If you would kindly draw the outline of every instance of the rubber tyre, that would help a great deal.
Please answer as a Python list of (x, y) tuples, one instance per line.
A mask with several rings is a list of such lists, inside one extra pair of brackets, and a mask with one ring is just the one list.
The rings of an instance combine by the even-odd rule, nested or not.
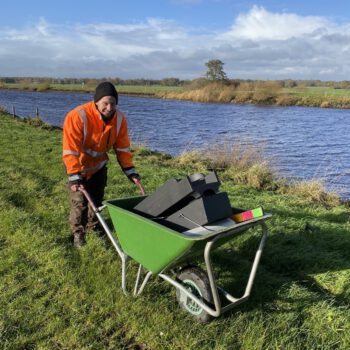
[[(201, 299), (209, 305), (213, 305), (213, 300), (211, 292), (209, 280), (206, 273), (198, 267), (190, 267), (182, 270), (177, 276), (177, 281), (179, 282), (192, 292), (195, 295)], [(179, 304), (181, 308), (188, 312), (196, 319), (201, 322), (205, 323), (210, 321), (213, 317), (209, 314), (195, 302), (189, 298), (182, 292), (178, 289), (176, 289), (176, 297)]]

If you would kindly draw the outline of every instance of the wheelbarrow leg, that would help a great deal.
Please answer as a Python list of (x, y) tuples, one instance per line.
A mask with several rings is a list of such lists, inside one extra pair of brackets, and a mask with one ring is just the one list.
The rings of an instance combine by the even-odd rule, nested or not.
[(152, 272), (150, 271), (147, 273), (139, 289), (138, 288), (139, 283), (141, 275), (142, 267), (142, 266), (140, 263), (139, 266), (136, 280), (134, 290), (134, 296), (140, 295), (142, 292), (144, 288), (152, 274)]
[(245, 292), (244, 296), (248, 296), (250, 295), (253, 284), (258, 267), (263, 250), (267, 236), (267, 227), (265, 223), (262, 223), (261, 226), (262, 227), (263, 235), (256, 253), (254, 261), (249, 278)]
[(215, 314), (212, 316), (216, 317), (220, 315), (221, 313), (221, 303), (220, 298), (218, 292), (218, 290), (213, 272), (213, 270), (210, 255), (211, 249), (215, 241), (213, 240), (207, 243), (205, 247), (204, 254), (204, 258), (206, 265), (207, 273), (209, 280), (212, 295), (214, 303), (215, 309)]
[(122, 264), (122, 289), (125, 295), (129, 294), (128, 293), (127, 291), (126, 280), (127, 268), (128, 256), (124, 255), (126, 256), (121, 256)]
[[(204, 251), (204, 258), (211, 291), (214, 303), (214, 307), (212, 308), (197, 297), (182, 284), (163, 273), (160, 273), (159, 276), (174, 286), (178, 289), (212, 316), (216, 317), (247, 300), (249, 298), (255, 277), (262, 253), (267, 236), (267, 225), (263, 222), (260, 224), (262, 228), (262, 235), (251, 269), (244, 295), (240, 298), (236, 298), (222, 288), (217, 286), (213, 271), (211, 259), (211, 252), (215, 242), (222, 238), (229, 237), (232, 233), (226, 233), (216, 236), (211, 240), (207, 242)], [(221, 303), (219, 294), (219, 289), (230, 303), (222, 308)], [(232, 232), (235, 234), (254, 226), (251, 226), (247, 228), (242, 227), (240, 231)]]
[[(244, 294), (242, 297), (238, 298), (233, 297), (231, 294), (216, 285), (212, 270), (210, 256), (210, 251), (212, 246), (216, 239), (212, 241), (207, 243), (204, 254), (206, 263), (207, 271), (213, 295), (214, 303), (216, 309), (220, 311), (220, 314), (225, 312), (242, 303), (247, 300), (250, 296), (256, 274), (260, 260), (267, 236), (267, 225), (263, 222), (261, 223), (262, 233), (262, 237), (260, 241), (259, 246), (256, 252)], [(222, 292), (227, 300), (231, 303), (222, 308), (218, 309), (218, 304), (216, 298), (219, 298), (218, 293), (218, 289)]]

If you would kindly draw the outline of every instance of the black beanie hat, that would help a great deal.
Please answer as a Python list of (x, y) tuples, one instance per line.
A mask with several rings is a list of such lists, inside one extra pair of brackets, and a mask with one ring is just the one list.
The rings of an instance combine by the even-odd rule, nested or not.
[(109, 82), (101, 82), (96, 88), (94, 98), (94, 102), (96, 102), (105, 96), (111, 96), (115, 97), (116, 101), (116, 104), (118, 104), (118, 94), (113, 84)]

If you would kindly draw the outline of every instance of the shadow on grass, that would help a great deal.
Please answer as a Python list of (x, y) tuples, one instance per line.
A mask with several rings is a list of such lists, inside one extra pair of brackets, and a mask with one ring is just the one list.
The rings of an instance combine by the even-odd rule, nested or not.
[[(309, 291), (306, 302), (320, 301), (329, 301), (334, 305), (349, 309), (350, 303), (349, 294), (344, 286), (339, 293), (334, 293), (327, 286), (318, 282), (314, 276), (318, 274), (333, 273), (335, 279), (336, 273), (350, 269), (350, 234), (343, 227), (333, 225), (340, 222), (346, 223), (348, 219), (345, 212), (338, 215), (324, 215), (320, 217), (313, 217), (313, 225), (306, 221), (302, 228), (293, 232), (286, 233), (282, 232), (273, 234), (268, 237), (258, 270), (251, 296), (248, 302), (233, 309), (229, 314), (238, 310), (249, 310), (257, 307), (270, 308), (271, 303), (281, 299), (281, 291), (288, 286), (295, 284), (305, 288)], [(260, 239), (259, 235), (251, 235), (241, 243), (238, 248), (233, 248), (227, 245), (213, 253), (213, 259), (218, 279), (218, 284), (237, 297), (243, 296), (244, 292), (256, 250)], [(295, 299), (291, 298), (290, 302), (297, 310), (300, 306), (300, 297)], [(296, 213), (294, 219), (305, 219), (305, 215)], [(285, 302), (288, 298), (288, 293), (282, 293)], [(337, 281), (332, 281), (332, 286), (337, 284)], [(320, 225), (314, 224), (316, 220)]]
[[(334, 294), (312, 276), (327, 272), (336, 272), (350, 269), (350, 234), (345, 232), (341, 225), (334, 224), (347, 222), (347, 213), (314, 215), (307, 221), (305, 215), (300, 212), (280, 212), (276, 210), (273, 214), (280, 219), (291, 218), (296, 227), (295, 231), (289, 227), (286, 232), (282, 232), (269, 234), (257, 273), (251, 296), (248, 302), (242, 304), (228, 312), (227, 317), (238, 311), (246, 311), (256, 309), (263, 309), (269, 312), (284, 312), (283, 306), (276, 310), (274, 304), (282, 298), (284, 302), (288, 304), (288, 310), (301, 308), (303, 302), (307, 304), (319, 301), (331, 301), (333, 305), (349, 308), (350, 299), (346, 292)], [(233, 239), (232, 246), (228, 243), (213, 252), (213, 260), (214, 270), (218, 280), (218, 284), (236, 297), (243, 296), (250, 270), (260, 239), (260, 235), (249, 231), (239, 236), (238, 245)], [(60, 242), (55, 242), (67, 246), (67, 259), (70, 263), (71, 268), (78, 268), (81, 262), (80, 256), (72, 246), (72, 242), (68, 236)], [(173, 288), (158, 278), (154, 283), (158, 288), (152, 288), (153, 283), (146, 287), (145, 294), (148, 300), (159, 297), (159, 284), (163, 285), (165, 293)], [(310, 291), (305, 295), (299, 295), (295, 298), (287, 290), (294, 284)], [(106, 235), (99, 238), (103, 241), (104, 249), (115, 252), (115, 259), (119, 261), (117, 253)], [(137, 263), (133, 263), (128, 274), (128, 284), (135, 276)], [(113, 228), (111, 221), (107, 219), (108, 227)], [(267, 222), (268, 227), (272, 228), (273, 222)], [(202, 265), (200, 259), (192, 262)], [(278, 227), (283, 226), (279, 222)], [(152, 290), (156, 290), (154, 296)]]

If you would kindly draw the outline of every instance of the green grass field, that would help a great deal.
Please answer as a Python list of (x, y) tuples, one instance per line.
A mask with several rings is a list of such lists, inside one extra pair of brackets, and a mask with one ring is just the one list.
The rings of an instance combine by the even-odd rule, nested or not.
[(323, 87), (308, 87), (304, 88), (286, 88), (282, 89), (282, 92), (285, 93), (293, 95), (305, 96), (324, 97), (350, 97), (350, 89), (338, 89)]
[[(344, 205), (327, 207), (300, 196), (256, 189), (223, 179), (222, 190), (228, 192), (232, 206), (251, 208), (262, 205), (274, 217), (268, 222), (269, 234), (250, 300), (210, 323), (204, 325), (196, 322), (186, 313), (180, 310), (175, 300), (175, 288), (154, 277), (139, 299), (124, 295), (121, 290), (121, 265), (118, 256), (107, 239), (89, 234), (87, 246), (80, 250), (73, 249), (67, 221), (68, 209), (66, 190), (66, 177), (61, 159), (61, 131), (35, 127), (0, 114), (0, 349), (230, 349), (234, 350), (275, 349), (350, 349), (350, 208)], [(214, 256), (218, 281), (239, 296), (244, 288), (250, 265), (259, 240), (259, 231), (252, 231), (244, 234), (218, 250)], [(179, 167), (177, 159), (136, 147), (135, 163), (143, 179), (144, 186), (149, 193), (172, 177), (179, 177), (197, 172), (191, 165)], [(106, 198), (120, 198), (139, 194), (137, 188), (128, 181), (112, 158), (109, 168), (109, 180)], [(134, 263), (127, 282), (132, 283), (136, 273)]]

